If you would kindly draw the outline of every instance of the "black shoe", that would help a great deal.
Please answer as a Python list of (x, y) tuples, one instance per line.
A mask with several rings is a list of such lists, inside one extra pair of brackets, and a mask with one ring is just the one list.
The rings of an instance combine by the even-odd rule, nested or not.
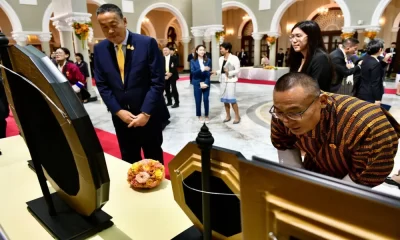
[(167, 103), (166, 106), (171, 106), (173, 104), (171, 103)]
[(178, 108), (179, 106), (179, 104), (175, 103), (174, 106), (173, 104), (171, 108)]

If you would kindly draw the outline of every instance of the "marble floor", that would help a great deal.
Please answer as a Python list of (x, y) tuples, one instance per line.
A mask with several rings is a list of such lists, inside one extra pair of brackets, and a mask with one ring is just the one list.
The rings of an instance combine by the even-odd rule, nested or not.
[[(214, 145), (234, 150), (240, 152), (246, 158), (250, 160), (253, 156), (258, 156), (273, 161), (278, 162), (277, 150), (271, 145), (269, 124), (270, 118), (268, 111), (272, 103), (272, 96), (273, 86), (269, 85), (242, 83), (237, 83), (237, 94), (239, 109), (241, 117), (241, 123), (233, 125), (232, 121), (225, 123), (222, 122), (225, 117), (225, 112), (223, 106), (219, 100), (219, 84), (212, 84), (210, 96), (210, 122), (208, 126), (214, 138)], [(171, 114), (170, 123), (163, 132), (164, 139), (163, 146), (163, 150), (171, 154), (175, 155), (189, 142), (195, 140), (202, 125), (195, 115), (195, 106), (192, 86), (186, 81), (178, 81), (177, 85), (180, 97), (180, 108), (169, 109)], [(85, 107), (90, 116), (95, 127), (115, 134), (110, 115), (103, 103), (100, 99), (99, 101), (85, 104)], [(393, 106), (390, 111), (400, 122), (400, 97), (393, 94), (385, 94), (382, 102)], [(393, 173), (400, 169), (400, 153), (395, 158), (396, 164)], [(394, 83), (389, 82), (385, 84), (387, 88), (394, 88)], [(234, 116), (233, 109), (232, 112), (232, 120)]]

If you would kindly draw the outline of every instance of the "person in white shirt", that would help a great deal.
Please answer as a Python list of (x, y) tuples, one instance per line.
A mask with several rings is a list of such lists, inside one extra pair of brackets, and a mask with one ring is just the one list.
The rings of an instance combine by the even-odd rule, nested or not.
[(221, 100), (224, 104), (226, 112), (226, 119), (222, 122), (228, 122), (231, 120), (230, 111), (230, 106), (231, 104), (235, 114), (235, 119), (232, 124), (238, 124), (241, 120), (238, 107), (236, 96), (236, 83), (238, 80), (238, 75), (240, 71), (240, 62), (239, 58), (231, 53), (232, 47), (231, 43), (225, 42), (220, 45), (220, 52), (222, 56), (219, 60), (219, 70), (213, 73), (218, 75), (220, 83), (221, 91)]
[(266, 53), (263, 53), (262, 55), (261, 64), (263, 67), (270, 65), (269, 64), (269, 60)]

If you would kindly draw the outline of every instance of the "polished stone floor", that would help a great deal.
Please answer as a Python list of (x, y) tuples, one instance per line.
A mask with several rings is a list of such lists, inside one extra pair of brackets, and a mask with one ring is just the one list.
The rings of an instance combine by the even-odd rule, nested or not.
[[(225, 117), (225, 112), (223, 106), (219, 100), (219, 84), (212, 84), (210, 96), (210, 122), (208, 126), (215, 140), (214, 145), (240, 152), (246, 158), (250, 160), (253, 156), (258, 156), (273, 161), (278, 161), (277, 153), (270, 140), (270, 130), (269, 125), (270, 117), (268, 111), (272, 104), (272, 96), (273, 86), (259, 84), (237, 83), (237, 94), (239, 109), (241, 117), (241, 123), (233, 125), (232, 121), (225, 123), (222, 122)], [(189, 142), (195, 140), (202, 125), (195, 115), (195, 106), (192, 86), (186, 81), (177, 81), (178, 89), (180, 96), (180, 108), (170, 109), (171, 122), (166, 128), (163, 133), (164, 139), (163, 146), (163, 150), (171, 154), (175, 155)], [(105, 105), (100, 101), (85, 104), (86, 109), (90, 116), (95, 127), (115, 134), (110, 115), (108, 112)], [(391, 113), (400, 121), (400, 97), (393, 94), (385, 94), (383, 100), (384, 103), (392, 105)], [(393, 172), (397, 172), (400, 167), (400, 153), (396, 158), (396, 165)], [(394, 83), (387, 83), (386, 88), (394, 88)], [(235, 117), (232, 110), (231, 117)]]

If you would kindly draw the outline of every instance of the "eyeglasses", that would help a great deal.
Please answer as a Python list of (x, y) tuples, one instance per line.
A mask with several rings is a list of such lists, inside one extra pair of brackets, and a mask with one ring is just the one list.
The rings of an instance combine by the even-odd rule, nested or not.
[(307, 37), (307, 35), (297, 34), (291, 34), (293, 35), (289, 35), (289, 41), (293, 41), (294, 39), (299, 40), (304, 37)]
[(307, 111), (319, 96), (318, 94), (313, 100), (304, 111), (296, 113), (285, 113), (275, 112), (275, 106), (272, 106), (269, 112), (272, 116), (273, 117), (277, 119), (281, 119), (287, 118), (293, 120), (298, 121), (302, 119), (302, 115)]

